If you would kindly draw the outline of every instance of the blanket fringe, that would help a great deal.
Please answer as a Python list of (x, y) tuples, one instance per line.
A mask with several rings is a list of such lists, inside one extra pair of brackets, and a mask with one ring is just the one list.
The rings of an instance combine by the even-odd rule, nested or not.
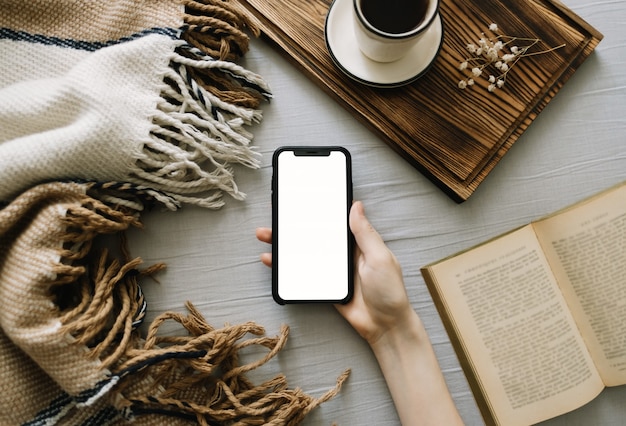
[[(255, 386), (243, 375), (269, 361), (284, 347), (289, 331), (287, 326), (282, 327), (279, 335), (275, 337), (264, 337), (264, 328), (252, 322), (218, 329), (212, 328), (189, 301), (187, 307), (190, 313), (186, 316), (169, 312), (158, 317), (151, 326), (143, 348), (128, 352), (129, 360), (120, 367), (120, 374), (142, 367), (150, 371), (156, 386), (162, 391), (150, 395), (134, 396), (131, 389), (126, 395), (125, 384), (120, 384), (118, 403), (129, 418), (135, 414), (157, 413), (192, 419), (201, 425), (218, 424), (243, 424), (286, 425), (297, 424), (313, 409), (336, 395), (349, 375), (348, 369), (337, 380), (336, 386), (318, 398), (311, 397), (298, 388), (288, 389), (286, 378), (282, 375)], [(266, 347), (270, 351), (260, 359), (245, 365), (239, 365), (239, 350), (253, 345)], [(189, 335), (184, 337), (157, 337), (158, 328), (168, 320), (176, 321), (184, 327)], [(240, 342), (248, 334), (256, 336)]]
[[(340, 375), (334, 388), (316, 399), (298, 388), (290, 389), (284, 376), (280, 375), (256, 385), (246, 378), (246, 374), (268, 362), (284, 348), (290, 329), (284, 325), (276, 337), (266, 336), (264, 328), (253, 322), (214, 328), (191, 303), (187, 302), (187, 315), (168, 311), (157, 317), (148, 328), (145, 339), (140, 337), (138, 328), (145, 315), (146, 303), (138, 281), (141, 276), (150, 276), (165, 267), (161, 263), (140, 271), (141, 259), (130, 256), (123, 232), (130, 226), (140, 226), (137, 213), (123, 205), (111, 206), (86, 195), (80, 202), (69, 206), (64, 219), (67, 231), (62, 256), (53, 285), (60, 308), (62, 332), (71, 337), (73, 344), (85, 346), (87, 358), (99, 360), (106, 378), (67, 401), (70, 406), (87, 407), (106, 401), (127, 419), (145, 415), (163, 415), (188, 419), (199, 424), (284, 425), (298, 424), (309, 412), (338, 393), (349, 374), (349, 369)], [(98, 255), (92, 244), (97, 235), (114, 232), (121, 236), (119, 257), (115, 257), (107, 250), (99, 250)], [(240, 363), (240, 351), (253, 346), (267, 348), (267, 353), (245, 364)], [(161, 327), (170, 322), (178, 323), (186, 331), (181, 335), (159, 334)], [(124, 193), (119, 184), (108, 184), (118, 190), (120, 198)], [(107, 185), (91, 185), (101, 193)]]
[[(131, 226), (141, 227), (137, 210), (127, 208), (126, 203), (111, 205), (92, 197), (93, 193), (104, 194), (107, 188), (115, 189), (113, 199), (129, 201), (131, 205), (140, 201), (132, 195), (133, 189), (130, 185), (110, 184), (86, 184), (91, 188), (80, 202), (69, 206), (63, 219), (66, 228), (61, 255), (61, 263), (55, 267), (56, 280), (51, 284), (62, 314), (59, 319), (64, 326), (63, 331), (73, 337), (77, 343), (89, 347), (88, 358), (99, 358), (103, 368), (107, 368), (119, 359), (132, 342), (131, 333), (141, 324), (146, 308), (146, 302), (137, 281), (137, 276), (151, 274), (163, 268), (164, 264), (157, 264), (143, 271), (138, 269), (142, 262), (140, 258), (130, 258), (126, 245), (124, 232)], [(108, 250), (103, 249), (98, 256), (92, 245), (99, 234), (120, 234), (123, 261), (110, 257)]]
[(241, 8), (238, 3), (221, 0), (184, 0), (186, 30), (183, 34), (183, 39), (213, 57), (225, 60), (232, 60), (245, 54), (249, 47), (249, 39), (244, 30), (248, 29), (256, 36), (260, 36), (260, 30), (248, 16), (246, 11)]
[(88, 195), (95, 199), (99, 200), (110, 206), (124, 207), (128, 211), (143, 212), (145, 207), (151, 207), (155, 205), (163, 206), (170, 210), (178, 210), (182, 205), (176, 200), (163, 192), (155, 190), (144, 185), (138, 185), (125, 182), (118, 182), (111, 181), (107, 182), (87, 182), (89, 185)]
[(244, 127), (261, 121), (262, 115), (261, 111), (225, 101), (201, 85), (196, 75), (207, 72), (212, 73), (217, 72), (228, 75), (230, 80), (239, 79), (249, 87), (261, 91), (269, 98), (269, 90), (261, 77), (233, 63), (212, 59), (197, 49), (182, 44), (172, 55), (169, 72), (165, 76), (161, 93), (162, 99), (154, 116), (151, 137), (136, 160), (134, 174), (140, 181), (167, 193), (179, 202), (195, 204), (208, 208), (220, 208), (224, 203), (221, 193), (226, 192), (236, 199), (242, 200), (246, 195), (239, 191), (234, 179), (233, 164), (239, 164), (251, 168), (259, 168), (259, 154), (251, 147), (252, 135)]
[(179, 203), (188, 203), (214, 209), (223, 206), (222, 194), (226, 193), (239, 201), (245, 197), (235, 183), (233, 165), (239, 164), (251, 168), (259, 168), (259, 154), (250, 146), (253, 135), (244, 128), (261, 121), (260, 102), (271, 98), (270, 88), (260, 76), (232, 62), (247, 52), (249, 47), (249, 39), (245, 29), (259, 36), (259, 30), (242, 7), (235, 2), (220, 0), (182, 0), (185, 10), (181, 39), (170, 59), (170, 68), (164, 78), (158, 110), (154, 115), (150, 141), (145, 142), (142, 152), (137, 155), (133, 176), (134, 180), (148, 185), (171, 196)]

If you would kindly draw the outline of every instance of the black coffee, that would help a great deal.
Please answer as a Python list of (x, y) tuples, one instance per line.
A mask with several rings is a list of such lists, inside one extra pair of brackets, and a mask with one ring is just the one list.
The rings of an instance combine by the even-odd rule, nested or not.
[(384, 32), (395, 34), (400, 34), (410, 31), (419, 26), (424, 18), (426, 12), (428, 0), (359, 0), (364, 18), (374, 27)]

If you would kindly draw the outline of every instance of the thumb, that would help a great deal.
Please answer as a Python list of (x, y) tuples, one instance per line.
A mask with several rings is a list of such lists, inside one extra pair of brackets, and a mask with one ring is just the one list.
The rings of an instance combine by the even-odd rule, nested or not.
[(382, 239), (378, 233), (370, 223), (366, 216), (362, 202), (358, 201), (352, 205), (349, 218), (349, 222), (351, 230), (355, 238), (356, 243), (360, 249), (364, 254), (371, 253), (386, 247)]

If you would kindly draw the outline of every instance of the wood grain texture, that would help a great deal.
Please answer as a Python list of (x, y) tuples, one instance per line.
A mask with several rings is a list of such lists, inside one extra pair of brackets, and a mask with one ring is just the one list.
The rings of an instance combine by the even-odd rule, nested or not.
[[(428, 73), (416, 81), (404, 87), (389, 89), (372, 88), (353, 81), (335, 66), (327, 50), (324, 37), (324, 24), (331, 0), (234, 0), (249, 11), (264, 33), (300, 70), (457, 202), (466, 201), (518, 138), (595, 48), (604, 36), (556, 0), (441, 0), (440, 10), (444, 25), (444, 42), (440, 53)], [(521, 59), (507, 77), (507, 85), (491, 94), (486, 89), (488, 83), (484, 78), (476, 79), (477, 86), (461, 91), (456, 84), (464, 77), (457, 67), (467, 57), (466, 45), (477, 40), (493, 21), (505, 34), (542, 39), (543, 47), (553, 47), (565, 43), (564, 47), (549, 53)]]

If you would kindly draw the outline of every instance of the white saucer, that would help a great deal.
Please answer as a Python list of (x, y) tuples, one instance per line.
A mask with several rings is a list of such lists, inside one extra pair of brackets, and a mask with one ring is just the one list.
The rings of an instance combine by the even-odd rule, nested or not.
[(358, 47), (353, 29), (352, 0), (334, 0), (329, 9), (325, 24), (325, 34), (326, 44), (333, 62), (347, 75), (358, 82), (375, 87), (398, 87), (413, 82), (426, 72), (437, 56), (443, 42), (443, 24), (439, 14), (423, 36), (411, 50), (402, 59), (389, 63), (382, 63), (373, 61), (362, 54)]

